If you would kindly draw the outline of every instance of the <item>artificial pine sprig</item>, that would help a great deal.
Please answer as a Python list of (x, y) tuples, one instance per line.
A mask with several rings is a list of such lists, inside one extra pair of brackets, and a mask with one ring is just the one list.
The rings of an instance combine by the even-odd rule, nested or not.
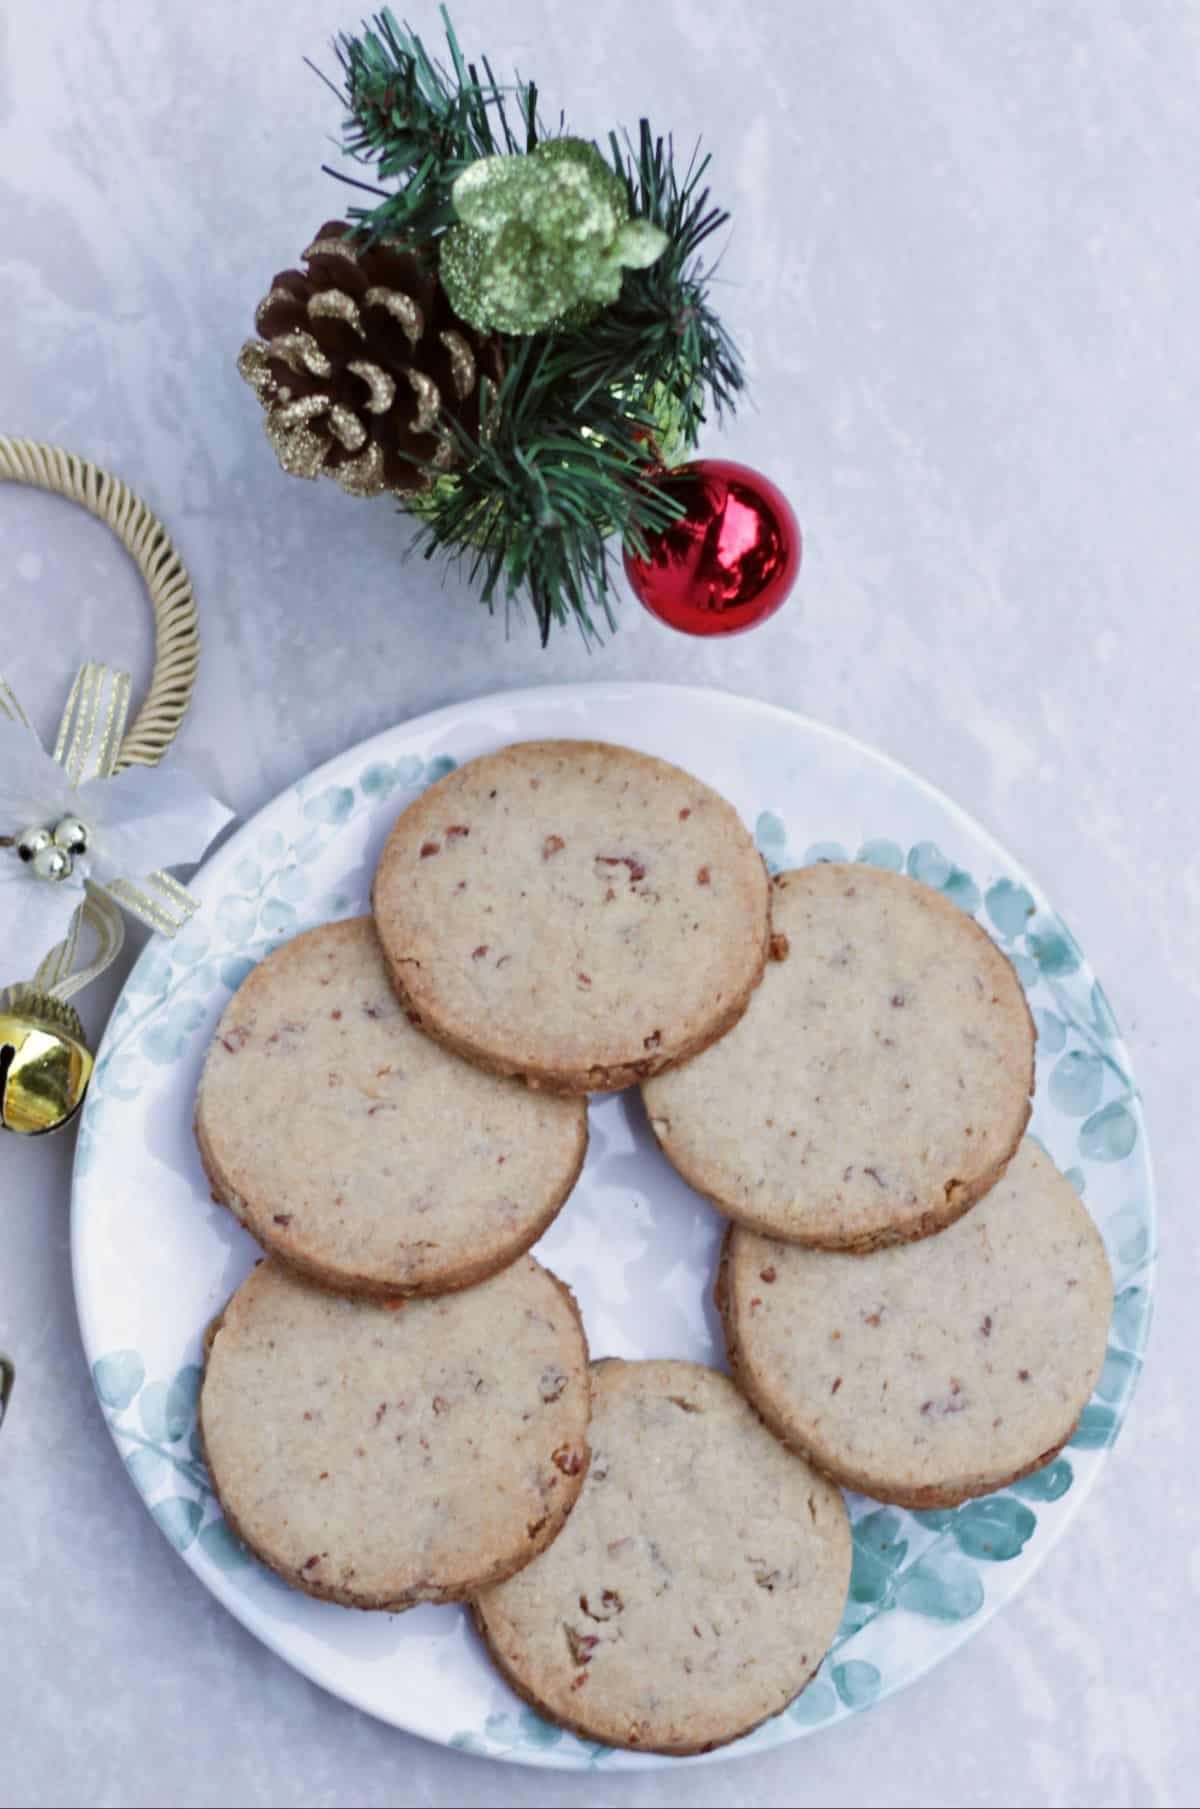
[[(575, 621), (587, 638), (614, 624), (608, 542), (619, 535), (638, 553), (682, 511), (655, 483), (665, 455), (694, 448), (709, 407), (732, 413), (745, 381), (736, 349), (708, 298), (714, 270), (705, 250), (728, 219), (703, 186), (709, 160), (695, 155), (681, 176), (675, 168), (673, 144), (642, 122), (636, 144), (609, 133), (607, 162), (587, 142), (566, 140), (562, 115), (549, 142), (563, 153), (551, 161), (582, 198), (527, 213), (540, 184), (482, 159), (525, 158), (546, 141), (533, 82), (499, 83), (486, 58), (468, 63), (442, 5), (449, 62), (435, 61), (416, 34), (386, 10), (334, 46), (342, 72), (343, 146), (352, 160), (373, 166), (380, 187), (331, 170), (374, 198), (349, 213), (362, 238), (398, 240), (436, 271), (448, 244), (461, 265), (466, 225), (455, 206), (454, 186), (467, 170), (476, 170), (462, 190), (497, 198), (488, 218), (470, 222), (469, 263), (444, 274), (471, 322), (497, 346), (501, 377), (482, 384), (478, 425), (450, 416), (441, 423), (454, 463), (419, 466), (428, 487), (411, 498), (427, 557), (439, 551), (462, 557), (489, 610), (528, 592), (544, 644), (554, 625)], [(569, 236), (599, 231), (581, 184), (605, 185), (617, 186), (609, 244)], [(494, 244), (515, 275), (477, 268)], [(547, 273), (517, 256), (526, 239)]]
[[(464, 59), (445, 5), (440, 8), (450, 57), (450, 68), (431, 58), (420, 38), (385, 8), (358, 37), (340, 33), (333, 42), (343, 75), (343, 87), (328, 83), (344, 105), (343, 148), (357, 162), (375, 164), (380, 181), (403, 183), (394, 193), (371, 189), (384, 197), (376, 207), (350, 209), (350, 217), (376, 236), (386, 233), (418, 246), (430, 244), (456, 221), (450, 194), (457, 176), (481, 157), (532, 151), (541, 136), (535, 84), (517, 81), (505, 88), (495, 80), (487, 59), (482, 59), (483, 75)], [(519, 133), (510, 117), (505, 95), (511, 98), (520, 122)], [(343, 173), (325, 166), (334, 177), (347, 181)]]
[(610, 539), (616, 534), (644, 552), (646, 535), (666, 528), (680, 515), (680, 505), (653, 483), (657, 467), (647, 450), (660, 423), (647, 410), (601, 391), (593, 396), (582, 428), (568, 389), (555, 380), (549, 368), (551, 342), (529, 337), (513, 341), (513, 353), (500, 384), (483, 396), (478, 435), (453, 425), (458, 461), (453, 475), (436, 483), (417, 508), (426, 558), (441, 550), (460, 558), (490, 611), (502, 598), (506, 607), (527, 590), (544, 646), (553, 627), (574, 619), (586, 637), (600, 634), (594, 616), (615, 628), (610, 585)]

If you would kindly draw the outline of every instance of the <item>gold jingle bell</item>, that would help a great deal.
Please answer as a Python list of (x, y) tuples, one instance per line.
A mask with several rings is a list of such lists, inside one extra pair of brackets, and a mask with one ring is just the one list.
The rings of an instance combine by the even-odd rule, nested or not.
[(80, 1017), (68, 1003), (26, 985), (17, 985), (0, 994), (0, 1127), (22, 1135), (41, 1135), (60, 1129), (70, 1122), (83, 1102), (94, 1064)]

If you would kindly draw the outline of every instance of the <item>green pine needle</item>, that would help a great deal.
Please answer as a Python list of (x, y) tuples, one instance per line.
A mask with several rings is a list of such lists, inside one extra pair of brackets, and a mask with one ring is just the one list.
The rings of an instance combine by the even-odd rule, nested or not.
[[(359, 37), (340, 33), (333, 46), (342, 71), (343, 87), (330, 83), (346, 110), (342, 138), (344, 151), (357, 162), (375, 164), (381, 182), (400, 182), (377, 206), (349, 209), (351, 220), (364, 226), (373, 238), (385, 233), (421, 246), (431, 244), (455, 220), (450, 196), (455, 178), (480, 157), (501, 153), (515, 154), (532, 148), (540, 137), (536, 85), (518, 81), (506, 89), (497, 83), (485, 58), (482, 75), (464, 59), (446, 8), (441, 7), (451, 67), (434, 60), (411, 28), (399, 25), (388, 7), (375, 16)], [(510, 119), (505, 97), (512, 96), (522, 121), (519, 134)], [(328, 173), (347, 181), (337, 170)]]
[(485, 393), (477, 436), (454, 424), (460, 464), (422, 499), (416, 512), (421, 523), (419, 539), (428, 558), (441, 550), (459, 558), (490, 611), (527, 591), (544, 645), (554, 627), (574, 619), (587, 641), (615, 627), (611, 587), (611, 537), (619, 536), (644, 551), (647, 536), (665, 530), (682, 512), (679, 504), (656, 487), (644, 440), (657, 426), (651, 415), (601, 393), (592, 399), (584, 426), (572, 410), (570, 395), (550, 381), (548, 368), (553, 339), (514, 340), (515, 354), (499, 385)]
[(656, 394), (665, 395), (680, 415), (682, 432), (689, 446), (695, 444), (706, 418), (705, 397), (710, 397), (718, 415), (734, 412), (745, 381), (738, 352), (707, 298), (714, 267), (705, 267), (698, 256), (703, 246), (728, 223), (728, 214), (710, 204), (708, 190), (700, 186), (710, 160), (694, 156), (681, 182), (676, 173), (671, 140), (653, 136), (648, 120), (642, 119), (637, 150), (610, 135), (612, 162), (627, 182), (632, 216), (647, 218), (667, 234), (669, 247), (650, 267), (625, 272), (620, 299), (582, 332), (558, 337), (553, 370), (579, 387), (581, 408), (599, 391), (617, 392), (636, 403), (647, 404)]

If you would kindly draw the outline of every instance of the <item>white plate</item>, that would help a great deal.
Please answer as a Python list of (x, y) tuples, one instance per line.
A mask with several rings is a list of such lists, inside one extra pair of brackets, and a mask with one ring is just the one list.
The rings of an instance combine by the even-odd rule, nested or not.
[[(231, 991), (266, 950), (311, 923), (364, 910), (373, 866), (391, 822), (425, 784), (452, 765), (520, 738), (578, 736), (621, 742), (676, 761), (714, 785), (737, 805), (772, 868), (844, 856), (898, 866), (941, 888), (979, 918), (1013, 958), (1029, 991), (1040, 1033), (1034, 1131), (1082, 1193), (1106, 1240), (1117, 1287), (1108, 1363), (1076, 1439), (1050, 1468), (1005, 1492), (951, 1512), (912, 1514), (851, 1497), (856, 1563), (844, 1626), (819, 1675), (791, 1708), (740, 1742), (737, 1751), (765, 1751), (868, 1706), (942, 1660), (1029, 1580), (1096, 1480), (1135, 1385), (1148, 1328), (1154, 1239), (1152, 1183), (1141, 1108), (1107, 1001), (1068, 930), (1013, 860), (951, 802), (893, 762), (825, 727), (753, 701), (692, 688), (606, 684), (528, 690), (455, 706), (386, 732), (335, 759), (277, 798), (223, 847), (192, 882), (203, 908), (174, 944), (153, 940), (134, 969), (107, 1028), (82, 1123), (75, 1167), (72, 1230), (76, 1295), (85, 1348), (109, 1428), (156, 1522), (197, 1575), (246, 1626), (311, 1679), (378, 1717), (437, 1741), (525, 1764), (613, 1771), (698, 1762), (616, 1752), (565, 1735), (522, 1706), (493, 1671), (460, 1608), (424, 1607), (399, 1616), (348, 1611), (290, 1591), (230, 1539), (196, 1455), (193, 1414), (203, 1331), (259, 1254), (229, 1213), (211, 1203), (191, 1137), (192, 1100), (204, 1049)], [(710, 1293), (720, 1220), (656, 1151), (635, 1091), (593, 1102), (588, 1162), (574, 1196), (537, 1251), (577, 1292), (594, 1355), (667, 1356), (724, 1363)]]

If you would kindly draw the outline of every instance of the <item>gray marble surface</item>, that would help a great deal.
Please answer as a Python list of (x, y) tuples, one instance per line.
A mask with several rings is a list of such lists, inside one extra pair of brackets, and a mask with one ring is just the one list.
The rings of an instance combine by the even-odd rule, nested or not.
[[(934, 1675), (832, 1733), (749, 1762), (614, 1781), (504, 1769), (404, 1737), (322, 1694), (258, 1645), (178, 1562), (131, 1488), (97, 1410), (79, 1346), (67, 1256), (70, 1141), (0, 1147), (0, 1339), (21, 1372), (0, 1448), (0, 1800), (5, 1804), (1189, 1804), (1200, 1777), (1194, 1463), (1197, 1370), (1194, 1056), (1200, 1000), (1200, 745), (1196, 623), (1200, 245), (1200, 8), (1171, 0), (965, 7), (956, 0), (751, 0), (737, 9), (683, 0), (457, 6), (461, 37), (531, 74), (585, 133), (648, 110), (686, 141), (702, 130), (737, 223), (725, 267), (724, 308), (748, 355), (757, 400), (711, 449), (758, 464), (790, 491), (807, 535), (800, 588), (773, 624), (725, 647), (670, 636), (628, 601), (616, 642), (591, 656), (567, 635), (542, 654), (527, 623), (489, 622), (461, 583), (401, 559), (407, 530), (391, 513), (279, 475), (232, 362), (259, 295), (341, 197), (318, 167), (337, 122), (330, 98), (300, 61), (358, 15), (314, 1), (6, 0), (0, 13), (0, 430), (61, 442), (119, 470), (165, 515), (194, 573), (205, 629), (205, 663), (179, 755), (244, 815), (320, 760), (383, 726), (458, 697), (548, 680), (662, 676), (737, 690), (806, 711), (880, 745), (951, 792), (1040, 876), (1102, 973), (1134, 1052), (1157, 1156), (1162, 1260), (1150, 1360), (1131, 1417), (1099, 1487), (1026, 1594)], [(139, 584), (103, 531), (60, 502), (0, 487), (0, 661), (46, 732), (84, 652), (147, 672), (149, 641)], [(85, 997), (97, 1032), (127, 964)]]

